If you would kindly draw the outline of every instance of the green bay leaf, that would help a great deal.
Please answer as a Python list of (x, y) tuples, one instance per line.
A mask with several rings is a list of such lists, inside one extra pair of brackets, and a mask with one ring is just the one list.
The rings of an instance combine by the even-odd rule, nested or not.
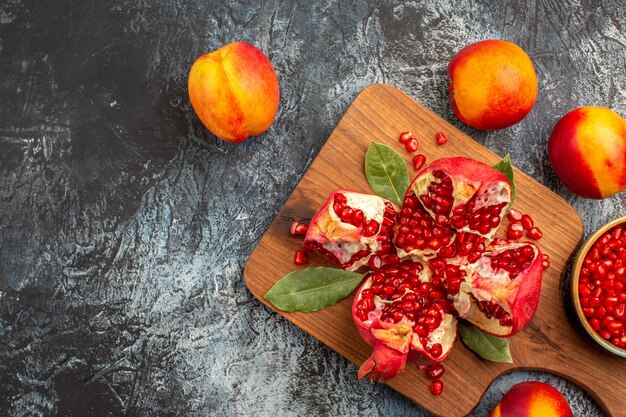
[(401, 205), (403, 201), (404, 194), (410, 183), (408, 170), (405, 161), (396, 151), (389, 147), (380, 143), (372, 142), (370, 145), (365, 158), (365, 172), (369, 185), (374, 193), (395, 203)]
[(289, 312), (310, 312), (320, 310), (335, 304), (347, 296), (358, 286), (362, 279), (362, 274), (326, 267), (315, 267), (294, 271), (287, 274), (272, 287), (264, 296), (272, 305), (281, 310)]
[(516, 187), (514, 181), (514, 175), (513, 168), (509, 154), (507, 154), (503, 159), (493, 166), (494, 168), (504, 174), (508, 180), (511, 186), (511, 199), (510, 208), (512, 208), (515, 200), (516, 194)]
[(458, 327), (460, 335), (465, 345), (484, 359), (494, 362), (500, 362), (513, 363), (509, 348), (508, 340), (504, 338), (499, 338), (484, 332), (470, 323), (461, 320)]

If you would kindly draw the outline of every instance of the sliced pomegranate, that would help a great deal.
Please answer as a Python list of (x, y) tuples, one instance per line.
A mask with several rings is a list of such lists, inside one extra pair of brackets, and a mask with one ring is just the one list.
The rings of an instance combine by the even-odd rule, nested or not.
[(310, 222), (303, 244), (304, 248), (321, 254), (331, 261), (348, 270), (353, 271), (366, 264), (373, 255), (386, 255), (393, 249), (390, 240), (398, 209), (394, 204), (381, 197), (344, 189), (340, 189), (332, 193)]
[(371, 357), (364, 362), (359, 371), (359, 378), (367, 378), (374, 381), (386, 381), (403, 370), (407, 362), (426, 365), (442, 361), (450, 352), (456, 338), (457, 321), (442, 286), (442, 281), (436, 278), (432, 279), (429, 267), (421, 263), (406, 259), (395, 265), (385, 265), (379, 270), (371, 274), (360, 288), (354, 300), (352, 310), (353, 318), (361, 336), (374, 349)]
[[(421, 171), (406, 191), (401, 210), (383, 198), (348, 190), (339, 190), (333, 193), (311, 221), (303, 245), (304, 249), (318, 252), (345, 269), (354, 270), (364, 266), (373, 270), (356, 294), (352, 309), (353, 318), (362, 337), (373, 349), (372, 355), (359, 369), (359, 378), (385, 381), (403, 370), (407, 362), (421, 366), (437, 364), (449, 354), (456, 338), (457, 317), (464, 318), (491, 334), (504, 337), (513, 335), (527, 325), (536, 311), (541, 288), (542, 270), (550, 264), (535, 244), (515, 241), (523, 235), (522, 213), (510, 211), (511, 227), (508, 234), (509, 240), (493, 238), (509, 208), (512, 188), (502, 173), (480, 162), (465, 157), (438, 159)], [(616, 301), (616, 313), (626, 317), (626, 297)], [(437, 381), (443, 372), (443, 367), (432, 366), (428, 377)], [(626, 265), (614, 273), (626, 276)], [(532, 239), (535, 226), (526, 232)], [(435, 391), (440, 393), (443, 385), (437, 383)], [(597, 308), (589, 302), (584, 307)], [(524, 224), (531, 225), (526, 217)]]
[(435, 257), (441, 248), (447, 246), (456, 232), (470, 232), (491, 240), (507, 212), (511, 196), (511, 187), (505, 176), (497, 170), (482, 163), (468, 158), (455, 157), (437, 160), (421, 171), (411, 184), (406, 192), (402, 209), (396, 225), (394, 242), (400, 256), (417, 255), (427, 259)]
[(476, 262), (461, 266), (467, 277), (460, 285), (460, 290), (454, 297), (454, 305), (460, 317), (464, 318), (480, 328), (496, 336), (511, 336), (528, 324), (536, 310), (540, 294), (543, 266), (543, 257), (538, 247), (531, 243), (524, 242), (491, 247)]

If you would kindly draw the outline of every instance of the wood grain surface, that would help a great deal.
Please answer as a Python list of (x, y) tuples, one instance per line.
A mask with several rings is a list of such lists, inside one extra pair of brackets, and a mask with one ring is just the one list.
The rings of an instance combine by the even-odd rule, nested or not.
[[(429, 392), (427, 379), (413, 366), (389, 382), (390, 386), (437, 415), (449, 417), (466, 415), (473, 410), (492, 381), (501, 374), (518, 368), (550, 371), (581, 384), (611, 416), (626, 416), (626, 382), (620, 377), (626, 372), (626, 361), (602, 351), (569, 323), (563, 304), (560, 283), (568, 262), (583, 235), (582, 221), (576, 211), (557, 195), (521, 171), (515, 170), (517, 192), (516, 209), (531, 214), (545, 234), (539, 245), (551, 258), (551, 267), (544, 272), (541, 300), (535, 317), (527, 328), (510, 339), (513, 364), (493, 363), (481, 360), (459, 342), (446, 361), (445, 389), (442, 397), (434, 397)], [(468, 156), (493, 165), (500, 158), (394, 87), (374, 84), (368, 87), (355, 99), (331, 135), (328, 141), (250, 257), (244, 271), (244, 279), (251, 292), (266, 305), (263, 295), (285, 274), (297, 268), (291, 261), (302, 240), (289, 235), (288, 230), (293, 219), (309, 219), (334, 189), (343, 187), (370, 192), (363, 170), (364, 157), (371, 140), (385, 143), (405, 155), (410, 166), (409, 157), (397, 140), (400, 131), (411, 130), (419, 141), (419, 151), (427, 156), (428, 161), (447, 156)], [(278, 313), (359, 366), (370, 354), (372, 349), (362, 341), (353, 323), (350, 312), (353, 295), (334, 306), (315, 313)], [(434, 140), (436, 131), (444, 131), (450, 140), (446, 146), (437, 146)], [(308, 266), (328, 265), (321, 257), (312, 254)]]

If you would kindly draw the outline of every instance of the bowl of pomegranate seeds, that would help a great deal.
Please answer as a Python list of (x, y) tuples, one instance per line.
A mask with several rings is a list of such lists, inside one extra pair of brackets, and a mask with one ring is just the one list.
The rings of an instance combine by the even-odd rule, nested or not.
[(588, 334), (605, 349), (626, 359), (626, 217), (621, 217), (607, 224), (594, 233), (583, 245), (576, 258), (572, 269), (571, 282), (571, 292), (577, 315)]

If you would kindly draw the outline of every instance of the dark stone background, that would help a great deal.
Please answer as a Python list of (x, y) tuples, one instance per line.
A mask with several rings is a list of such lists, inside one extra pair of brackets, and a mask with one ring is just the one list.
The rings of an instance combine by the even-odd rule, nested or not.
[[(1, 0), (0, 15), (0, 415), (30, 416), (199, 415), (430, 415), (389, 388), (356, 380), (356, 367), (253, 299), (241, 279), (244, 263), (353, 98), (369, 83), (389, 83), (402, 89), (500, 155), (510, 152), (516, 165), (567, 199), (583, 216), (587, 233), (625, 212), (624, 194), (602, 201), (582, 200), (565, 189), (548, 165), (546, 146), (549, 134), (559, 116), (580, 105), (603, 105), (626, 115), (625, 91), (626, 9), (624, 1), (471, 1), (406, 3), (346, 1), (301, 1), (111, 0)], [(277, 70), (281, 88), (281, 104), (275, 123), (265, 135), (242, 144), (224, 144), (206, 131), (193, 113), (186, 92), (187, 72), (196, 57), (237, 39), (252, 42), (265, 51)], [(532, 114), (516, 126), (497, 132), (480, 132), (463, 125), (453, 115), (448, 104), (446, 64), (463, 45), (486, 38), (505, 38), (522, 46), (534, 60), (541, 92)], [(550, 375), (518, 372), (497, 380), (474, 415), (483, 417), (513, 383), (530, 378), (551, 382), (567, 396), (578, 416), (602, 416), (590, 398), (571, 383)]]

